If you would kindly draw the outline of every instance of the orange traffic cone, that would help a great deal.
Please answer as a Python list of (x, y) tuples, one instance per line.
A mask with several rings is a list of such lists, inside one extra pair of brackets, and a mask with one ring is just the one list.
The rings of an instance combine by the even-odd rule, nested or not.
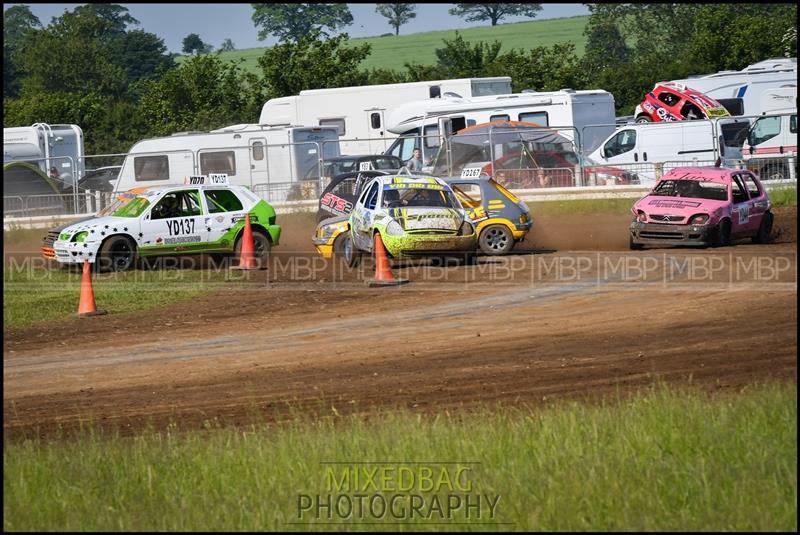
[(91, 269), (88, 260), (84, 260), (78, 316), (81, 317), (100, 315), (106, 314), (106, 310), (98, 309), (96, 308), (91, 279)]
[(258, 263), (255, 254), (255, 249), (252, 231), (250, 222), (249, 213), (245, 215), (245, 222), (242, 240), (239, 265), (233, 267), (233, 269), (248, 270), (258, 269)]
[(370, 287), (391, 286), (404, 284), (410, 282), (406, 279), (396, 279), (392, 274), (390, 265), (380, 233), (376, 233), (374, 245), (375, 259), (375, 278), (367, 280), (367, 285)]

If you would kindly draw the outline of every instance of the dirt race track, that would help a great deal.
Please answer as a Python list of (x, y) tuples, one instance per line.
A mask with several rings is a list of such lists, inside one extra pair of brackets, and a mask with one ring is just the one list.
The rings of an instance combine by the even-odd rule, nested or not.
[(513, 404), (624, 395), (656, 382), (695, 385), (706, 390), (733, 389), (768, 380), (797, 381), (797, 293), (796, 208), (776, 209), (777, 242), (767, 245), (740, 244), (722, 249), (657, 249), (627, 252), (627, 216), (563, 216), (537, 219), (534, 233), (509, 258), (482, 258), (477, 266), (432, 267), (422, 260), (395, 264), (394, 275), (411, 279), (410, 285), (369, 290), (362, 281), (373, 274), (369, 265), (353, 273), (316, 257), (310, 244), (311, 222), (288, 224), (269, 270), (249, 273), (225, 289), (154, 311), (77, 319), (68, 317), (59, 323), (4, 331), (4, 436), (48, 435), (59, 427), (68, 430), (89, 422), (129, 433), (151, 423), (157, 427), (173, 421), (186, 428), (202, 427), (207, 420), (242, 425), (255, 419), (279, 419), (288, 411), (345, 413), (383, 407), (403, 407), (426, 411), (498, 402)]

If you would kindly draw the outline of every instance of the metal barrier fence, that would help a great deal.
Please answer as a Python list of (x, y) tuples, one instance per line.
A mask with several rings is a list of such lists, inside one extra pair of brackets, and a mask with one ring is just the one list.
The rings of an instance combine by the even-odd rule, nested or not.
[(54, 216), (79, 214), (92, 215), (105, 206), (101, 192), (87, 192), (65, 194), (30, 195), (26, 196), (3, 196), (4, 206), (3, 213), (4, 217), (27, 217)]

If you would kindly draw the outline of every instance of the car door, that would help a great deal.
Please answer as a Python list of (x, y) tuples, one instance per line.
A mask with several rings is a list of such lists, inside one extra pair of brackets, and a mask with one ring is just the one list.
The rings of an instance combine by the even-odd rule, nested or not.
[(351, 224), (353, 241), (357, 248), (366, 251), (371, 251), (372, 243), (371, 228), (373, 211), (377, 203), (380, 181), (374, 180), (364, 191), (352, 212)]
[(208, 232), (204, 224), (204, 216), (200, 194), (197, 188), (167, 192), (156, 202), (142, 221), (142, 241), (143, 247), (156, 247), (165, 252), (183, 252), (200, 251), (204, 249), (208, 240)]
[(734, 174), (731, 181), (733, 207), (731, 212), (732, 220), (731, 233), (732, 237), (741, 236), (748, 233), (752, 225), (751, 220), (751, 202), (746, 189), (739, 174)]
[(232, 250), (234, 244), (232, 236), (225, 236), (234, 224), (231, 212), (241, 213), (244, 209), (244, 203), (233, 191), (227, 188), (205, 188), (203, 192), (203, 199), (206, 205), (205, 210), (204, 225), (208, 234), (208, 250)]
[(746, 225), (746, 229), (749, 234), (755, 234), (758, 230), (765, 213), (768, 208), (768, 203), (762, 186), (756, 182), (752, 174), (748, 172), (742, 172), (740, 175), (742, 182), (749, 195), (748, 206), (749, 217)]

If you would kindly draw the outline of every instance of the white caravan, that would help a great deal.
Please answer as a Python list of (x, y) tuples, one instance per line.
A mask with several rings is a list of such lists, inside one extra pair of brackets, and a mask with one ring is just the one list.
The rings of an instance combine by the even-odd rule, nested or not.
[(148, 139), (137, 142), (126, 156), (115, 187), (115, 191), (123, 191), (135, 187), (180, 184), (189, 176), (216, 173), (228, 174), (229, 184), (253, 187), (260, 185), (286, 184), (307, 178), (317, 178), (320, 160), (339, 156), (338, 135), (336, 127), (270, 127), (259, 125), (241, 124), (207, 132), (177, 133), (167, 137)]
[(733, 116), (740, 115), (747, 116), (760, 115), (766, 111), (762, 109), (762, 95), (765, 91), (777, 88), (797, 85), (797, 58), (775, 58), (753, 64), (739, 71), (722, 71), (712, 74), (690, 77), (686, 79), (671, 81), (675, 83), (679, 83), (697, 91), (701, 92), (718, 101), (726, 107)]
[(383, 153), (395, 136), (388, 133), (385, 124), (386, 116), (399, 105), (418, 99), (435, 99), (450, 93), (465, 97), (505, 94), (511, 93), (511, 77), (499, 77), (458, 79), (306, 90), (297, 95), (272, 99), (264, 103), (258, 124), (275, 126), (281, 125), (334, 126), (338, 129), (342, 152), (346, 154), (376, 154)]
[(85, 173), (84, 160), (84, 137), (81, 127), (73, 124), (56, 124), (36, 123), (31, 126), (4, 128), (3, 146), (4, 150), (4, 164), (10, 161), (27, 161), (35, 164), (46, 174), (55, 179), (62, 189), (71, 188)]
[(574, 142), (575, 132), (580, 138), (581, 152), (585, 154), (595, 149), (615, 128), (614, 96), (605, 90), (581, 90), (563, 89), (555, 92), (540, 92), (526, 91), (522, 93), (471, 98), (446, 97), (436, 100), (421, 100), (408, 103), (397, 108), (387, 119), (387, 130), (402, 136), (385, 152), (405, 160), (410, 159), (413, 148), (422, 148), (424, 162), (436, 155), (442, 137), (446, 138), (468, 127), (493, 121), (520, 121), (533, 123), (558, 130), (560, 134)]

